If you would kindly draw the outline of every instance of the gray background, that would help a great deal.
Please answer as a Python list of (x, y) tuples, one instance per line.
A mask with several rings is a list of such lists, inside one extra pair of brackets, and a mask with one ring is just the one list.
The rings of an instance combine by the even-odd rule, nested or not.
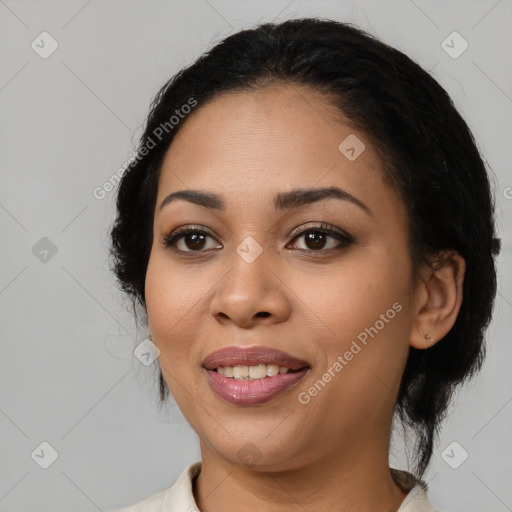
[[(0, 509), (6, 511), (105, 511), (130, 504), (171, 485), (186, 465), (200, 458), (197, 439), (173, 402), (160, 413), (157, 408), (157, 363), (145, 367), (132, 353), (147, 333), (137, 330), (125, 300), (116, 289), (107, 258), (108, 230), (113, 217), (114, 191), (101, 201), (92, 196), (131, 155), (153, 95), (173, 73), (227, 34), (259, 22), (312, 15), (354, 22), (406, 53), (429, 70), (449, 92), (472, 129), (479, 146), (493, 172), (499, 229), (504, 248), (499, 258), (500, 283), (493, 323), (488, 332), (488, 356), (483, 372), (456, 396), (426, 479), (430, 484), (430, 499), (438, 508), (468, 512), (512, 510), (512, 386), (510, 330), (512, 326), (511, 253), (512, 176), (509, 156), (512, 131), (511, 1), (314, 1), (296, 0), (239, 2), (233, 0), (151, 1), (30, 1), (0, 0), (0, 219), (2, 247), (0, 273)], [(470, 44), (467, 50), (455, 59), (440, 44), (455, 30)], [(404, 448), (398, 440), (390, 458), (393, 466), (407, 468)], [(30, 46), (34, 40), (40, 53), (52, 48), (45, 30), (59, 43), (56, 51), (45, 59)], [(52, 449), (40, 443), (47, 441), (59, 456), (46, 470), (39, 465), (51, 462)], [(455, 470), (445, 460), (460, 461), (464, 450), (470, 456)], [(460, 38), (449, 44), (460, 50)]]

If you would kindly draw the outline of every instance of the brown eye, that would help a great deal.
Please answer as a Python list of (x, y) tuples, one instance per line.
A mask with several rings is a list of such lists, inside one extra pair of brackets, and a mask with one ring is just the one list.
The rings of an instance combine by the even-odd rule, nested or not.
[(319, 232), (311, 232), (305, 235), (304, 234), (306, 245), (313, 250), (323, 249), (327, 238), (330, 238), (325, 233)]
[[(323, 227), (310, 228), (299, 233), (293, 240), (297, 240), (303, 237), (305, 246), (304, 250), (312, 252), (320, 252), (323, 250), (342, 248), (351, 244), (354, 240), (351, 236), (343, 232), (325, 225), (321, 226)], [(334, 241), (329, 246), (329, 239)]]
[(182, 252), (200, 252), (205, 250), (205, 245), (207, 245), (207, 239), (209, 238), (213, 240), (212, 237), (202, 230), (191, 228), (185, 228), (183, 229), (178, 229), (166, 236), (164, 240), (164, 245), (166, 246)]
[(186, 247), (192, 250), (200, 250), (204, 248), (206, 235), (199, 233), (190, 233), (182, 237), (184, 243)]
[[(311, 253), (316, 252), (320, 253), (344, 248), (354, 242), (354, 238), (343, 230), (337, 228), (333, 228), (328, 225), (323, 224), (319, 227), (311, 227), (301, 232), (292, 239), (297, 240), (304, 238), (305, 248), (298, 247), (300, 250)], [(214, 244), (208, 248), (208, 239), (214, 241), (213, 237), (203, 230), (192, 227), (183, 227), (175, 230), (164, 238), (163, 245), (179, 253), (188, 254), (207, 252), (209, 250), (223, 247)]]

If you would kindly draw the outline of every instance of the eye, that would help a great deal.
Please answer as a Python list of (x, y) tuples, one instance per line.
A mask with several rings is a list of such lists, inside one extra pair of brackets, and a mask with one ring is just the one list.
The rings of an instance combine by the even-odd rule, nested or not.
[[(334, 228), (326, 224), (322, 224), (319, 226), (311, 226), (295, 234), (292, 240), (295, 240), (305, 236), (306, 248), (299, 249), (308, 253), (327, 251), (332, 249), (336, 250), (344, 248), (354, 242), (354, 238), (343, 230), (338, 228)], [(206, 252), (219, 246), (207, 247), (207, 242), (208, 238), (213, 239), (205, 230), (192, 226), (184, 226), (177, 229), (164, 237), (163, 245), (173, 250), (183, 253), (193, 253)], [(337, 243), (331, 243), (329, 247), (325, 247), (326, 243), (329, 239), (337, 241)]]
[(183, 227), (177, 229), (165, 237), (163, 243), (165, 247), (168, 247), (181, 252), (200, 252), (205, 250), (205, 247), (207, 238), (212, 238), (206, 231), (193, 227)]
[[(304, 242), (306, 246), (303, 250), (309, 252), (319, 252), (334, 249), (334, 250), (343, 248), (353, 243), (354, 239), (351, 235), (340, 229), (334, 228), (323, 223), (320, 227), (316, 226), (313, 226), (298, 233), (293, 239), (294, 240), (304, 237)], [(337, 241), (337, 243), (331, 243), (330, 246), (326, 247), (326, 243), (328, 239)]]

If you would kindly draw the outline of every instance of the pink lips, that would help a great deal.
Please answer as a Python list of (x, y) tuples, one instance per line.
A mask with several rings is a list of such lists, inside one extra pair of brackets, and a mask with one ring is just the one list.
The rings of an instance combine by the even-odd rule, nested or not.
[[(305, 361), (294, 357), (284, 352), (267, 347), (257, 346), (244, 349), (233, 346), (216, 351), (207, 356), (202, 363), (208, 375), (209, 382), (213, 390), (222, 398), (235, 405), (253, 405), (266, 402), (294, 385), (303, 378), (309, 369), (309, 364)], [(261, 379), (249, 380), (239, 380), (221, 375), (215, 369), (219, 367), (234, 366), (257, 366), (258, 364), (275, 365), (288, 368), (295, 371)]]

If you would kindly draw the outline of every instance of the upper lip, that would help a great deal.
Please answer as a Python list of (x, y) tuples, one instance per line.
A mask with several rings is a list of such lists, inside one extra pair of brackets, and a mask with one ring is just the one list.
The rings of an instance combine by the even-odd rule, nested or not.
[(263, 346), (256, 346), (245, 348), (234, 346), (230, 346), (210, 353), (202, 362), (203, 367), (209, 370), (213, 370), (219, 367), (244, 366), (256, 366), (260, 364), (264, 364), (268, 365), (272, 364), (288, 368), (292, 370), (297, 370), (309, 366), (308, 362), (294, 357), (289, 354), (279, 350)]

